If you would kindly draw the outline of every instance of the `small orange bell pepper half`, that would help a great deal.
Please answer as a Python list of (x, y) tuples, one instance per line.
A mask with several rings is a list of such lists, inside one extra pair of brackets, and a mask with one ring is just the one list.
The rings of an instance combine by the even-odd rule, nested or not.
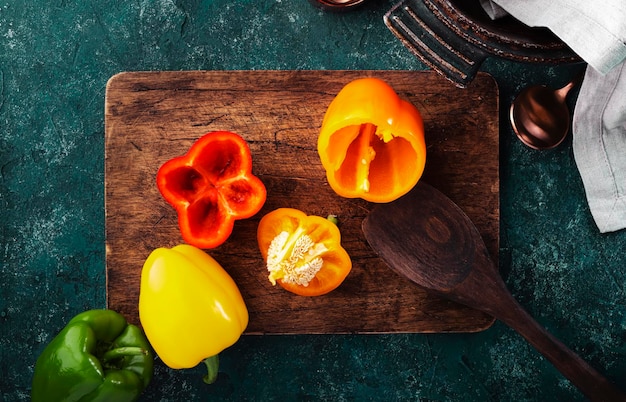
[(308, 216), (300, 210), (289, 208), (279, 208), (265, 215), (260, 221), (257, 232), (257, 238), (259, 247), (269, 273), (268, 277), (273, 286), (277, 283), (286, 290), (295, 294), (303, 296), (318, 296), (326, 294), (335, 289), (343, 282), (351, 270), (352, 266), (351, 259), (346, 251), (341, 245), (341, 236), (338, 227), (332, 220), (312, 215)]
[(177, 212), (180, 231), (184, 241), (193, 246), (205, 249), (214, 248), (225, 242), (232, 232), (235, 220), (251, 217), (261, 209), (266, 199), (266, 188), (260, 179), (252, 174), (252, 161), (251, 152), (246, 141), (240, 135), (226, 131), (215, 131), (207, 134), (196, 141), (185, 155), (169, 160), (160, 167), (157, 174), (157, 186), (165, 200), (174, 207)]
[(348, 198), (361, 198), (368, 201), (382, 203), (392, 201), (407, 193), (421, 178), (426, 163), (426, 149), (422, 117), (416, 107), (408, 101), (401, 99), (395, 91), (385, 82), (377, 78), (370, 77), (354, 80), (343, 87), (330, 104), (323, 119), (317, 146), (319, 155), (330, 186), (338, 195)]

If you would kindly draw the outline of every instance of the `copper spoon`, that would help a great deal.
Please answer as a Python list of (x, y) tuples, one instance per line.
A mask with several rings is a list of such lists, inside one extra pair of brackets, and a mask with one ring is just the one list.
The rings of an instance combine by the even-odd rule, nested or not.
[(311, 4), (325, 11), (348, 11), (358, 7), (362, 5), (366, 0), (308, 0)]
[(517, 136), (526, 145), (537, 150), (554, 148), (564, 140), (570, 128), (570, 113), (566, 102), (566, 98), (570, 90), (581, 80), (583, 75), (581, 74), (559, 90), (554, 90), (542, 85), (536, 85), (525, 88), (516, 98), (513, 102), (510, 109), (510, 118), (513, 129)]
[(376, 206), (362, 223), (363, 232), (369, 244), (393, 270), (425, 289), (443, 297), (487, 313), (512, 327), (540, 352), (589, 399), (601, 401), (626, 401), (626, 396), (597, 371), (543, 328), (521, 307), (508, 290), (491, 259), (480, 234), (470, 219), (456, 204), (436, 189), (420, 181), (410, 193), (393, 202)]

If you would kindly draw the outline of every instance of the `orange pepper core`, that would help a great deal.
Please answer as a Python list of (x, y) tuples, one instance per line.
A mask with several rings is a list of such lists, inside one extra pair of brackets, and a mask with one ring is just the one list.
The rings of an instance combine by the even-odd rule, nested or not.
[(323, 120), (317, 144), (318, 152), (330, 186), (338, 195), (348, 198), (361, 198), (368, 201), (382, 203), (392, 201), (409, 192), (422, 176), (426, 159), (426, 149), (422, 117), (414, 105), (403, 99), (385, 82), (377, 78), (369, 77), (355, 80), (347, 84), (330, 103)]
[(335, 289), (343, 282), (351, 270), (352, 264), (350, 257), (345, 249), (341, 245), (341, 234), (336, 224), (330, 219), (312, 215), (307, 215), (302, 211), (291, 208), (279, 208), (265, 215), (260, 221), (257, 232), (257, 238), (260, 250), (269, 272), (268, 278), (273, 285), (277, 283), (286, 290), (295, 294), (303, 296), (318, 296), (326, 294)]

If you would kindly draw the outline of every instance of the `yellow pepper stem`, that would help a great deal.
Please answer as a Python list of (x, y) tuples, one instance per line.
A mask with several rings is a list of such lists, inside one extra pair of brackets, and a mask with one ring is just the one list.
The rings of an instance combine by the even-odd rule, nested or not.
[(211, 384), (215, 382), (218, 376), (219, 368), (219, 359), (218, 355), (214, 355), (205, 359), (204, 362), (207, 368), (207, 375), (202, 378), (206, 384)]

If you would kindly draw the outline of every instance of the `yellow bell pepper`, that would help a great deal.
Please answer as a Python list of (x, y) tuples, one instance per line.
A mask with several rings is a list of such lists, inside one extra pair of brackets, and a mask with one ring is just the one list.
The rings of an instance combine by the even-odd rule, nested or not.
[(139, 301), (139, 315), (142, 326), (147, 337), (155, 351), (165, 364), (171, 368), (177, 369), (194, 367), (204, 360), (209, 372), (204, 382), (211, 383), (217, 378), (218, 358), (219, 353), (236, 342), (247, 326), (249, 317), (245, 303), (235, 282), (219, 263), (202, 250), (193, 246), (182, 244), (171, 249), (165, 248), (158, 248), (151, 253), (145, 262), (142, 270)]

